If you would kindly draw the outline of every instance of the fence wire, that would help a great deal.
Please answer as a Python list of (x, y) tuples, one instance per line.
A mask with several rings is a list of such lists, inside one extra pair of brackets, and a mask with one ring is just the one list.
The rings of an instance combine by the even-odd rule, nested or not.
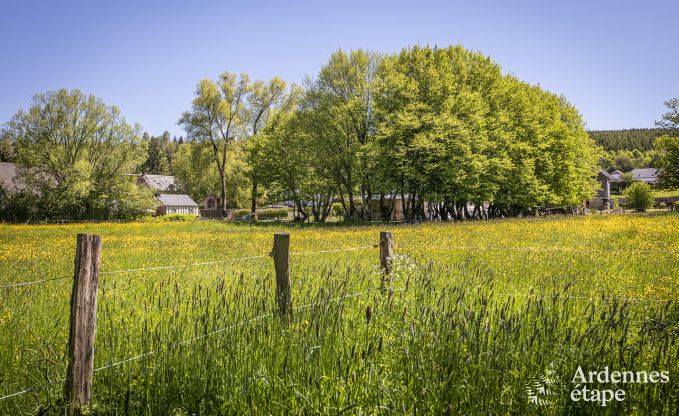
[[(270, 254), (220, 260), (180, 265), (161, 266), (145, 268), (126, 269), (105, 271), (100, 272), (99, 275), (108, 275), (128, 273), (133, 273), (145, 271), (152, 271), (178, 269), (193, 267), (222, 264), (239, 261), (243, 261), (270, 257)], [(378, 247), (376, 244), (369, 246), (364, 246), (341, 249), (324, 250), (304, 252), (290, 252), (289, 255), (301, 255), (318, 254), (360, 250)], [(0, 289), (5, 289), (14, 287), (18, 287), (49, 282), (52, 281), (73, 278), (71, 276), (58, 277), (38, 280), (13, 283), (1, 286)]]
[[(596, 249), (585, 249), (565, 247), (485, 247), (463, 246), (441, 246), (441, 249), (457, 250), (462, 251), (516, 251), (539, 252), (571, 252), (594, 253), (628, 254), (653, 254), (657, 253), (664, 254), (678, 254), (679, 250), (674, 250), (670, 249), (664, 250), (618, 250)], [(424, 244), (410, 244), (402, 245), (396, 244), (395, 249), (420, 247)], [(430, 241), (426, 244), (430, 247)]]
[[(94, 373), (108, 369), (152, 355), (156, 354), (169, 349), (190, 344), (201, 339), (224, 333), (228, 331), (262, 319), (275, 316), (274, 312), (260, 315), (210, 332), (205, 334), (172, 344), (170, 346), (151, 351), (94, 369)], [(307, 308), (318, 305), (331, 304), (329, 303), (357, 297), (379, 290), (376, 288), (360, 292), (356, 292), (349, 294), (345, 294), (341, 296), (324, 301), (310, 303), (293, 307), (292, 310), (297, 310)], [(43, 389), (55, 384), (65, 382), (65, 378), (61, 380), (54, 381), (41, 386), (32, 386), (24, 390), (0, 397), (0, 401), (10, 398), (19, 396), (39, 389)]]

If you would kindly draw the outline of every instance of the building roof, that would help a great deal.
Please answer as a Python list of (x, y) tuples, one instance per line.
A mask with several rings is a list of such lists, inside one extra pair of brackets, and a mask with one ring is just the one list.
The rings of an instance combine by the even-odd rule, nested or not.
[(139, 177), (139, 182), (143, 184), (149, 188), (156, 191), (169, 192), (174, 192), (176, 189), (175, 179), (174, 176), (144, 174)]
[(14, 191), (23, 189), (24, 187), (19, 181), (17, 174), (17, 168), (16, 164), (9, 162), (0, 162), (0, 187), (6, 191)]
[(633, 180), (648, 182), (657, 182), (657, 169), (653, 168), (643, 168), (641, 169), (633, 169), (631, 172)]
[(604, 170), (600, 169), (598, 174), (610, 180), (614, 179), (611, 174), (610, 174)]
[(161, 204), (165, 206), (179, 206), (198, 207), (198, 204), (192, 200), (190, 196), (183, 194), (157, 194), (156, 197)]

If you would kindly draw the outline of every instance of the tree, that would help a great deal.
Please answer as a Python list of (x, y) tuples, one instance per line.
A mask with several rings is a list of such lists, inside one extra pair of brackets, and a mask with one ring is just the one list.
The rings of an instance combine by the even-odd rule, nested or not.
[(296, 106), (291, 105), (273, 115), (270, 123), (255, 143), (251, 153), (251, 162), (259, 174), (259, 178), (265, 183), (271, 196), (280, 200), (292, 200), (303, 221), (312, 216), (317, 222), (324, 222), (330, 212), (334, 187), (334, 182), (325, 169), (322, 149), (316, 139), (307, 133), (304, 123), (304, 113), (296, 111)]
[[(213, 156), (212, 147), (209, 142), (195, 141), (179, 145), (174, 157), (174, 172), (179, 190), (188, 194), (196, 201), (201, 201), (209, 194), (218, 194), (220, 189), (220, 177)], [(247, 181), (245, 177), (246, 164), (242, 147), (244, 147), (243, 142), (231, 142), (228, 152), (225, 175), (227, 192), (227, 199), (233, 208), (247, 201)]]
[(655, 124), (667, 129), (674, 129), (671, 133), (660, 137), (655, 141), (655, 145), (657, 152), (659, 175), (659, 179), (658, 186), (662, 189), (675, 189), (679, 188), (679, 135), (676, 130), (679, 129), (679, 98), (674, 98), (664, 103), (670, 111), (662, 115), (662, 119)]
[(679, 129), (679, 98), (672, 98), (664, 103), (669, 110), (669, 111), (663, 114), (661, 120), (656, 121), (656, 125), (665, 129)]
[(165, 148), (167, 143), (163, 139), (164, 136), (156, 137), (151, 137), (145, 132), (141, 138), (147, 143), (147, 158), (141, 168), (143, 173), (162, 175), (167, 175), (169, 172), (169, 168)]
[(632, 159), (628, 153), (623, 151), (618, 153), (614, 161), (616, 169), (617, 169), (623, 172), (628, 172), (635, 168), (634, 163)]
[[(267, 85), (261, 81), (254, 82), (247, 100), (245, 122), (243, 126), (244, 135), (248, 141), (256, 140), (260, 130), (266, 125), (269, 114), (284, 103), (289, 102), (289, 96), (286, 100), (285, 94), (286, 82), (276, 76)], [(257, 219), (258, 182), (257, 177), (257, 173), (253, 170), (250, 175), (252, 180), (251, 205), (251, 218)]]
[(245, 110), (247, 95), (251, 89), (249, 77), (243, 73), (237, 79), (236, 75), (225, 72), (220, 77), (217, 83), (209, 80), (201, 80), (197, 86), (191, 110), (183, 114), (178, 123), (185, 128), (189, 138), (200, 141), (208, 142), (211, 146), (213, 158), (220, 180), (220, 205), (222, 209), (222, 215), (226, 215), (227, 199), (227, 171), (228, 155), (232, 142), (237, 140), (237, 135), (246, 121), (247, 114)]
[[(140, 138), (139, 126), (132, 126), (125, 121), (117, 107), (107, 105), (101, 100), (91, 95), (84, 95), (80, 90), (61, 90), (34, 95), (31, 107), (26, 111), (20, 110), (3, 128), (12, 145), (15, 161), (20, 167), (19, 174), (27, 189), (32, 190), (40, 208), (31, 215), (41, 217), (106, 218), (120, 216), (141, 215), (150, 204), (150, 200), (134, 195), (136, 188), (130, 187), (125, 175), (135, 171), (143, 161), (146, 153), (145, 143)], [(147, 201), (122, 209), (128, 199)]]
[(305, 111), (305, 131), (319, 141), (323, 146), (328, 172), (335, 183), (337, 193), (348, 217), (358, 216), (368, 218), (371, 210), (357, 210), (355, 199), (356, 194), (360, 195), (363, 207), (368, 207), (366, 201), (372, 198), (374, 160), (371, 156), (371, 144), (375, 131), (373, 106), (374, 100), (375, 79), (381, 58), (378, 54), (360, 50), (352, 51), (348, 53), (338, 49), (331, 57), (328, 63), (322, 67), (316, 80), (306, 80), (306, 94), (302, 105)]
[(635, 182), (626, 188), (622, 195), (625, 197), (625, 205), (638, 211), (644, 211), (652, 206), (654, 201), (653, 190), (647, 183), (641, 182)]
[(659, 180), (657, 186), (662, 189), (679, 189), (679, 136), (669, 137), (671, 136), (663, 136), (655, 140), (655, 145), (658, 156), (658, 165), (659, 173), (658, 178)]
[(392, 177), (384, 183), (393, 188), (387, 192), (400, 194), (408, 217), (415, 218), (425, 215), (424, 206), (427, 201), (434, 217), (441, 219), (515, 215), (543, 205), (574, 206), (593, 194), (596, 156), (592, 140), (586, 134), (583, 121), (577, 110), (563, 98), (521, 82), (513, 76), (503, 76), (500, 67), (482, 54), (458, 46), (446, 48), (415, 47), (386, 58), (381, 66), (375, 103), (377, 141), (383, 178)]

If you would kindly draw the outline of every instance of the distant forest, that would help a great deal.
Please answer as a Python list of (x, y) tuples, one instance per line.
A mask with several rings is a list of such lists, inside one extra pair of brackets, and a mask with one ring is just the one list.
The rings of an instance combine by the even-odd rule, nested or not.
[(600, 130), (588, 131), (589, 136), (594, 139), (597, 145), (601, 146), (607, 151), (631, 150), (648, 151), (653, 149), (653, 144), (656, 138), (671, 132), (667, 129), (659, 128), (640, 128), (638, 129), (608, 130)]

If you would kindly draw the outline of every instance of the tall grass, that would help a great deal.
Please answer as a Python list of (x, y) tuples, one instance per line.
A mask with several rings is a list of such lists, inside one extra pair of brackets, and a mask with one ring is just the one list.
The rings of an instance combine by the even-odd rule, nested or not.
[[(640, 222), (602, 224), (636, 242), (635, 250), (650, 248), (667, 253), (600, 256), (597, 252), (466, 251), (459, 246), (490, 247), (485, 233), (494, 232), (506, 247), (535, 246), (536, 228), (552, 227), (552, 246), (607, 248), (606, 243), (573, 245), (573, 238), (556, 222), (524, 222), (525, 231), (513, 228), (521, 222), (460, 227), (428, 226), (396, 229), (397, 253), (393, 289), (381, 292), (376, 250), (292, 257), (293, 319), (289, 325), (281, 322), (276, 312), (272, 268), (268, 258), (168, 271), (102, 275), (100, 285), (94, 383), (94, 412), (104, 414), (386, 414), (538, 414), (607, 413), (671, 414), (679, 408), (679, 307), (668, 290), (677, 284), (676, 253), (675, 217), (658, 217), (668, 234), (657, 234), (655, 243), (628, 229), (650, 220), (639, 216)], [(1, 414), (64, 413), (62, 397), (70, 282), (65, 280), (1, 291), (0, 396), (35, 385), (35, 391), (0, 402)], [(571, 380), (578, 365), (591, 371), (605, 367), (622, 370), (670, 370), (670, 383), (625, 385), (627, 400), (607, 406), (570, 401)], [(293, 252), (363, 244), (376, 240), (376, 227), (332, 231), (304, 230), (293, 236)], [(272, 230), (259, 238), (259, 229), (233, 228), (225, 244), (232, 257), (266, 252)], [(111, 245), (121, 256), (104, 258), (103, 269), (132, 268), (134, 259), (124, 259), (124, 249)], [(531, 403), (527, 389), (548, 378), (551, 394), (542, 396), (540, 404)], [(164, 264), (184, 263), (168, 252), (181, 235), (169, 234)], [(35, 241), (61, 238), (55, 228), (26, 229), (41, 235)], [(104, 254), (117, 234), (130, 231), (129, 225), (118, 225), (104, 239)], [(152, 228), (137, 236), (143, 241), (148, 234), (163, 240), (163, 229)], [(206, 241), (225, 229), (201, 228)], [(18, 234), (7, 239), (12, 244), (29, 246)], [(237, 252), (231, 248), (251, 236), (252, 240)], [(645, 295), (655, 295), (659, 301), (639, 301)], [(437, 237), (426, 246), (418, 244), (429, 236)], [(129, 246), (134, 257), (139, 247)], [(110, 366), (135, 356), (135, 360)]]

